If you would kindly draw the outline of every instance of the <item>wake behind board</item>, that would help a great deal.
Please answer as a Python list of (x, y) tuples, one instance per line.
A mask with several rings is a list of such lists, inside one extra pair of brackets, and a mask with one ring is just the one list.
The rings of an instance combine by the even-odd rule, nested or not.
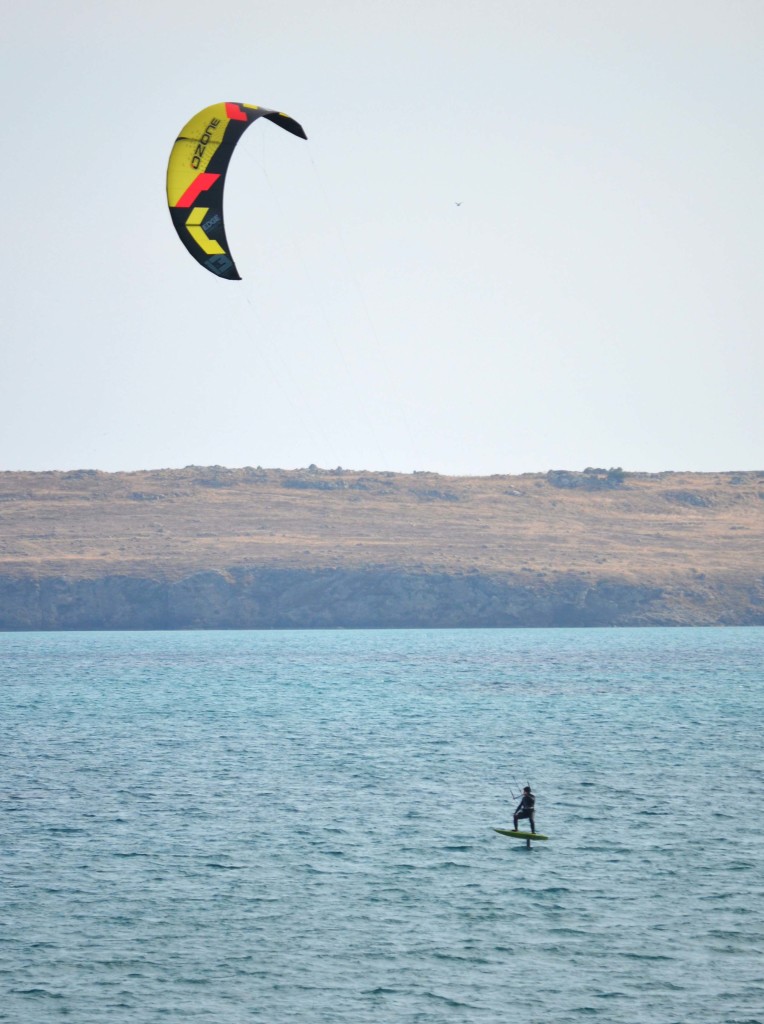
[(522, 839), (526, 840), (527, 845), (530, 846), (531, 840), (548, 841), (549, 837), (544, 834), (498, 828), (494, 828), (493, 830), (498, 833), (514, 838)]

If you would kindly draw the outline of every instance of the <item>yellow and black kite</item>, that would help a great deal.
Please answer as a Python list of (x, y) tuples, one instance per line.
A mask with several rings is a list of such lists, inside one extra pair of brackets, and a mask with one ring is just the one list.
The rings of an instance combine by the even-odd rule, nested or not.
[(231, 280), (241, 280), (228, 248), (223, 219), (223, 195), (226, 173), (233, 150), (244, 131), (256, 119), (264, 117), (300, 138), (307, 138), (301, 125), (285, 114), (250, 104), (228, 102), (215, 104), (200, 111), (184, 126), (171, 151), (167, 173), (167, 195), (172, 220), (182, 242), (197, 261), (217, 276)]

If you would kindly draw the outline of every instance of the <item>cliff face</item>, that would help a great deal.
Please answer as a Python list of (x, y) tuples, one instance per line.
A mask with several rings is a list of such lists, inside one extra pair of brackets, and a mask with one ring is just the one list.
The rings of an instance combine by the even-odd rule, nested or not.
[(101, 629), (444, 627), (764, 624), (764, 474), (663, 474), (652, 476), (600, 471), (472, 479), (321, 471), (227, 470), (212, 468), (137, 474), (0, 474), (0, 630)]
[(176, 582), (112, 575), (88, 581), (62, 578), (16, 579), (0, 578), (0, 622), (6, 630), (101, 629), (465, 627), (518, 626), (589, 626), (627, 624), (682, 623), (681, 614), (668, 608), (660, 588), (606, 584), (588, 585), (580, 579), (559, 579), (537, 588), (513, 579), (492, 579), (481, 576), (424, 575), (391, 571), (297, 570), (234, 571), (197, 573)]

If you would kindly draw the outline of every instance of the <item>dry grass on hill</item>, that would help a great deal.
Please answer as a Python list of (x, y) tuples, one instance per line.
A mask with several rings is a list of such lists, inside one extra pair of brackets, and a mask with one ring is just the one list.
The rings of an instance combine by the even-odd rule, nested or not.
[(108, 572), (177, 578), (202, 569), (224, 570), (235, 566), (361, 569), (385, 566), (424, 573), (539, 574), (575, 573), (587, 577), (660, 582), (680, 576), (760, 580), (764, 567), (764, 473), (680, 473), (608, 475), (605, 471), (470, 478), (421, 473), (411, 475), (315, 469), (295, 471), (190, 467), (182, 470), (106, 474), (98, 472), (0, 473), (0, 575), (94, 577)]

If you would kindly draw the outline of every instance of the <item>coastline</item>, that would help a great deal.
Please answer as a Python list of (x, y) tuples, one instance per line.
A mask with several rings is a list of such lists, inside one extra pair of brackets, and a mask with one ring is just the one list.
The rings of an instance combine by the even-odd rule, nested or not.
[(0, 474), (0, 630), (190, 629), (764, 625), (764, 473), (691, 474), (683, 473), (644, 474), (599, 470), (478, 478), (311, 469), (293, 471), (189, 466), (185, 469), (110, 474), (93, 471)]

